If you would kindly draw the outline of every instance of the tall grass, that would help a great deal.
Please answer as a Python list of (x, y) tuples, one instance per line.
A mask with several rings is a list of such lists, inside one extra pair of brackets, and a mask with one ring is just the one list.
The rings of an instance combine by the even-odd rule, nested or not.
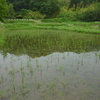
[[(77, 5), (78, 6), (72, 5), (74, 6), (68, 9), (64, 8), (66, 9), (61, 10), (60, 14), (57, 16), (57, 18), (64, 19), (66, 18), (65, 22), (66, 21), (80, 21), (89, 22), (96, 21), (100, 21), (100, 3), (96, 2), (89, 5), (85, 6), (81, 4), (82, 2), (81, 3)], [(63, 21), (65, 20), (61, 20)]]
[(61, 23), (57, 23), (55, 20), (55, 18), (54, 20), (53, 18), (54, 22), (51, 21), (51, 19), (46, 19), (43, 21), (48, 20), (48, 24), (46, 21), (46, 23), (42, 22), (38, 23), (33, 23), (35, 22), (30, 20), (28, 21), (18, 21), (18, 19), (16, 23), (16, 21), (12, 21), (7, 24), (5, 24), (5, 26), (7, 29), (8, 30), (15, 30), (30, 29), (51, 29), (62, 30), (73, 31), (77, 32), (92, 33), (100, 33), (100, 29), (99, 31), (100, 27), (100, 22), (87, 22), (89, 23), (85, 22), (78, 22), (80, 21), (76, 22), (66, 22), (68, 21)]

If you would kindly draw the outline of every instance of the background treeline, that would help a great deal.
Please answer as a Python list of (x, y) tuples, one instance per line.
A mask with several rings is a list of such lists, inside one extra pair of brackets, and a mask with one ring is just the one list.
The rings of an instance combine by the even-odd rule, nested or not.
[(0, 0), (0, 19), (2, 19), (4, 17), (9, 19), (14, 18), (26, 18), (37, 19), (41, 18), (39, 19), (54, 18), (58, 18), (64, 20), (62, 21), (66, 20), (75, 21), (75, 20), (88, 21), (100, 21), (100, 0)]

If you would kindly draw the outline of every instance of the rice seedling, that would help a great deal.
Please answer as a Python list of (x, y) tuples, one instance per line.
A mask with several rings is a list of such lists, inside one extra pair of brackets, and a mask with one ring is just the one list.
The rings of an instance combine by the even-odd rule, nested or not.
[(36, 86), (38, 90), (39, 89), (41, 88), (41, 83), (39, 81)]
[(24, 89), (25, 83), (25, 75), (24, 68), (22, 64), (22, 61), (20, 64), (21, 66), (20, 70), (21, 72), (22, 82), (22, 86)]
[(28, 66), (30, 70), (31, 76), (33, 75), (33, 68), (32, 64), (28, 61), (27, 62), (27, 66)]

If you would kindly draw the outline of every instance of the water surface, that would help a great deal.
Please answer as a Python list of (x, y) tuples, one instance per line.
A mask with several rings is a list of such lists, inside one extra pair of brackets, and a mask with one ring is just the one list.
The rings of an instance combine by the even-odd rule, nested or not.
[(33, 100), (34, 97), (35, 99), (36, 100), (54, 100), (52, 99), (59, 100), (63, 100), (67, 99), (68, 100), (72, 100), (75, 98), (78, 100), (99, 100), (100, 96), (100, 70), (100, 51), (90, 51), (92, 52), (78, 54), (73, 52), (65, 52), (63, 53), (55, 52), (49, 55), (40, 57), (32, 58), (27, 55), (22, 55), (18, 56), (11, 54), (7, 53), (7, 55), (5, 59), (1, 53), (0, 56), (0, 92), (3, 93), (3, 97), (7, 100), (11, 100), (12, 98), (16, 98), (20, 100)]

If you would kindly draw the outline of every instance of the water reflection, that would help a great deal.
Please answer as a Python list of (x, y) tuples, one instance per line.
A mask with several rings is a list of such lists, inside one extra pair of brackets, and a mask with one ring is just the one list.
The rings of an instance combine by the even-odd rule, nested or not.
[(14, 100), (33, 100), (33, 96), (36, 100), (67, 100), (72, 100), (75, 98), (78, 100), (99, 100), (100, 96), (100, 71), (99, 73), (100, 67), (100, 51), (93, 51), (91, 52), (78, 54), (74, 52), (65, 52), (63, 53), (55, 52), (46, 56), (44, 56), (33, 58), (25, 54), (18, 56), (8, 53), (5, 59), (1, 53), (0, 56), (0, 93), (2, 93), (1, 99), (2, 98), (4, 98), (4, 100), (10, 100), (14, 98), (16, 99)]

